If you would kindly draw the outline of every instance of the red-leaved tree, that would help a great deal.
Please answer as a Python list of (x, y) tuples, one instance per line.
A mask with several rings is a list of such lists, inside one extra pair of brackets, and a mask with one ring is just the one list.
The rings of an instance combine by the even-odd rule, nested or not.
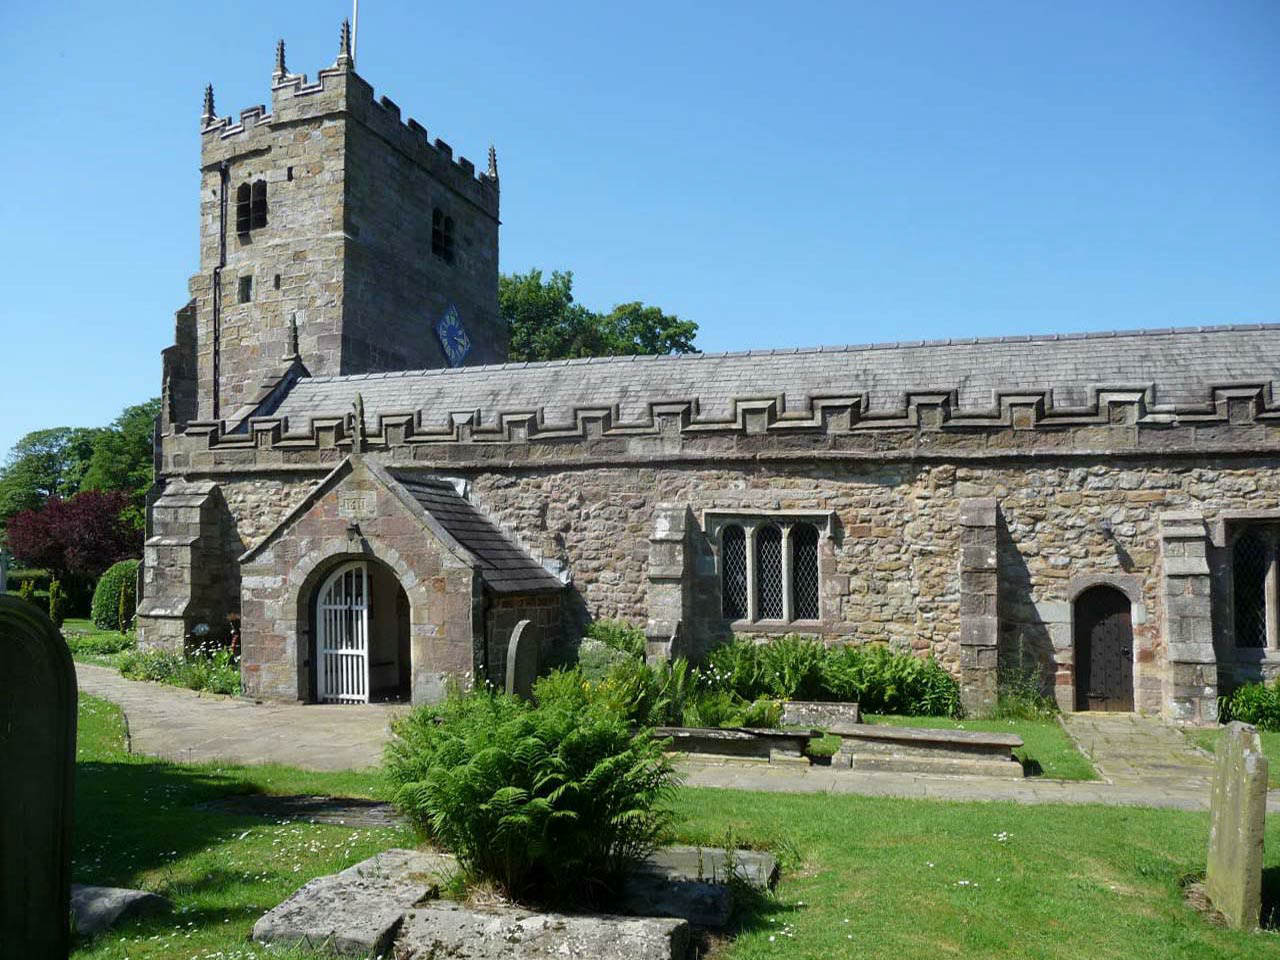
[(141, 555), (140, 536), (120, 515), (130, 502), (126, 493), (119, 491), (84, 491), (68, 499), (50, 498), (41, 508), (22, 511), (13, 516), (7, 527), (8, 547), (20, 562), (49, 570), (56, 579), (79, 578), (85, 581), (93, 581), (116, 561)]

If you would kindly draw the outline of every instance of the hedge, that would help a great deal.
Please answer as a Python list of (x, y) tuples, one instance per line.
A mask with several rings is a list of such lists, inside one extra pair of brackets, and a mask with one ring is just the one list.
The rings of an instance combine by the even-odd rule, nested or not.
[(100, 578), (94, 591), (91, 606), (91, 617), (94, 624), (103, 630), (126, 630), (134, 615), (136, 604), (136, 581), (139, 562), (136, 558), (118, 562), (110, 567)]

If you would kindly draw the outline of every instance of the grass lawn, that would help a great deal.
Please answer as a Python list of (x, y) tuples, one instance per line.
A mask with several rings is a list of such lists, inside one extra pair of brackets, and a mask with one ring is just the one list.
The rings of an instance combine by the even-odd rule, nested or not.
[(1024, 747), (1013, 752), (1030, 774), (1064, 780), (1093, 780), (1098, 778), (1090, 762), (1077, 748), (1056, 720), (955, 720), (937, 717), (919, 717), (888, 715), (869, 715), (864, 718), (866, 723), (953, 729), (963, 729), (987, 732), (1014, 733), (1023, 739)]
[[(994, 958), (1252, 958), (1278, 955), (1280, 936), (1237, 933), (1211, 926), (1181, 903), (1179, 878), (1203, 869), (1208, 815), (1127, 808), (959, 804), (912, 800), (689, 789), (679, 793), (680, 839), (703, 843), (733, 842), (778, 851), (786, 868), (776, 896), (748, 911), (740, 937), (722, 950), (725, 960), (764, 958), (932, 958), (943, 956)], [(174, 899), (174, 915), (130, 922), (94, 941), (78, 944), (73, 957), (232, 960), (279, 955), (247, 940), (256, 917), (315, 876), (336, 871), (387, 847), (414, 842), (406, 831), (276, 822), (199, 808), (216, 797), (248, 791), (378, 796), (384, 788), (376, 774), (320, 774), (275, 767), (186, 766), (126, 755), (120, 712), (105, 701), (82, 695), (78, 754), (76, 880), (157, 890)], [(1276, 820), (1266, 843), (1269, 882), (1280, 879), (1280, 825)]]
[(113, 630), (103, 630), (88, 619), (67, 618), (63, 623), (62, 632), (74, 659), (78, 661), (113, 667), (117, 667), (121, 650), (134, 647), (135, 641), (132, 635)]
[[(1259, 731), (1263, 750), (1269, 761), (1269, 783), (1271, 787), (1280, 787), (1280, 732)], [(1222, 733), (1222, 728), (1211, 729), (1188, 729), (1183, 732), (1198, 746), (1212, 754)]]
[(170, 897), (176, 906), (172, 916), (138, 920), (75, 948), (75, 958), (190, 958), (228, 960), (268, 954), (246, 940), (257, 918), (313, 877), (337, 871), (390, 846), (414, 843), (411, 834), (402, 829), (353, 829), (328, 825), (276, 822), (248, 816), (201, 810), (198, 805), (221, 796), (245, 792), (320, 793), (353, 796), (377, 796), (382, 787), (376, 775), (311, 773), (280, 767), (186, 766), (125, 754), (120, 710), (105, 701), (82, 694), (77, 759), (76, 830), (73, 876), (77, 882), (150, 889)]

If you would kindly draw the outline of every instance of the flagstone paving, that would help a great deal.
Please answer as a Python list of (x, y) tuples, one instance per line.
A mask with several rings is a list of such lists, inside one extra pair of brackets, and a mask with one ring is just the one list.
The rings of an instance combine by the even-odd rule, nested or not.
[(118, 704), (126, 715), (131, 751), (184, 763), (223, 761), (244, 764), (280, 763), (309, 770), (330, 771), (366, 769), (378, 765), (389, 733), (389, 719), (406, 709), (403, 705), (373, 704), (356, 708), (327, 704), (258, 703), (242, 698), (204, 694), (164, 684), (128, 680), (110, 668), (76, 662), (79, 690)]
[[(678, 763), (687, 785), (764, 791), (894, 796), (959, 801), (1003, 801), (1030, 804), (1086, 804), (1129, 805), (1207, 810), (1212, 759), (1191, 745), (1180, 732), (1153, 719), (1130, 714), (1083, 713), (1064, 716), (1066, 731), (1090, 757), (1103, 780), (1090, 782), (903, 774), (737, 761), (707, 762), (683, 759)], [(239, 698), (203, 695), (166, 685), (127, 680), (109, 668), (76, 663), (80, 690), (119, 704), (126, 714), (132, 751), (182, 762), (279, 763), (312, 770), (366, 769), (376, 765), (389, 732), (388, 723), (404, 705), (343, 706), (259, 703)], [(1280, 790), (1269, 794), (1268, 811), (1280, 811)]]

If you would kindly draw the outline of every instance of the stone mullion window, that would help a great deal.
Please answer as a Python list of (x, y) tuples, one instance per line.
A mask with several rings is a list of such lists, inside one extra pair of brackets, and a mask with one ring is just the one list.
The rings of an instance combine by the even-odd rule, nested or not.
[(783, 624), (820, 621), (820, 563), (821, 521), (764, 515), (759, 517), (733, 517), (721, 527), (714, 541), (720, 548), (719, 564), (722, 616), (733, 623)]

